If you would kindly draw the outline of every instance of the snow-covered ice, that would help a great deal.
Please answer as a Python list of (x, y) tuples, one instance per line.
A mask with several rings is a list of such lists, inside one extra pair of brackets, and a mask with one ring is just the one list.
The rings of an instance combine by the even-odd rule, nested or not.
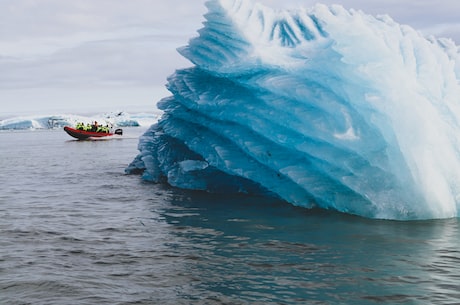
[(15, 130), (38, 129), (45, 129), (60, 128), (68, 125), (75, 126), (77, 122), (90, 123), (97, 121), (102, 124), (108, 124), (117, 127), (126, 127), (149, 126), (156, 123), (161, 114), (161, 111), (156, 110), (151, 113), (129, 113), (121, 111), (117, 112), (94, 115), (57, 114), (53, 115), (38, 115), (18, 116), (6, 118), (0, 121), (0, 130)]

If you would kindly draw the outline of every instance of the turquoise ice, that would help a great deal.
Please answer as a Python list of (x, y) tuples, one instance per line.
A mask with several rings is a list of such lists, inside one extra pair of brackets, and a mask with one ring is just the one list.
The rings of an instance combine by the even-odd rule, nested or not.
[(427, 38), (409, 26), (400, 25), (387, 16), (371, 16), (359, 11), (318, 4), (312, 8), (295, 10), (276, 10), (245, 0), (212, 0), (207, 2), (208, 11), (202, 30), (179, 52), (193, 63), (192, 67), (176, 71), (168, 80), (167, 86), (172, 95), (159, 102), (158, 107), (164, 111), (162, 118), (139, 141), (139, 154), (129, 167), (127, 172), (142, 171), (144, 179), (157, 182), (166, 182), (176, 187), (217, 192), (260, 193), (281, 198), (297, 206), (330, 209), (366, 217), (403, 220), (458, 217), (460, 197), (460, 64), (458, 48), (450, 39)]

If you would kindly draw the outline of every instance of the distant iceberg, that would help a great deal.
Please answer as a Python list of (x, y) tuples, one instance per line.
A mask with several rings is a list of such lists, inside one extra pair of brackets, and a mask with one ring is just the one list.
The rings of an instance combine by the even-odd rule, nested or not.
[(27, 116), (21, 116), (8, 118), (0, 121), (0, 130), (16, 130), (39, 129), (46, 129), (61, 128), (68, 125), (75, 126), (77, 122), (90, 123), (97, 121), (103, 124), (109, 124), (115, 127), (130, 127), (149, 126), (157, 122), (161, 114), (158, 110), (151, 113), (140, 113), (132, 114), (124, 112), (116, 112), (97, 115), (86, 116), (69, 114), (49, 115)]
[(277, 197), (298, 206), (330, 209), (366, 217), (403, 220), (458, 217), (460, 202), (460, 67), (458, 47), (449, 39), (426, 38), (409, 26), (400, 25), (387, 16), (375, 17), (337, 5), (329, 6), (318, 4), (311, 8), (294, 11), (276, 10), (244, 0), (210, 0), (206, 4), (209, 10), (199, 35), (178, 51), (195, 65), (191, 68), (179, 70), (169, 77), (167, 87), (172, 95), (159, 102), (158, 107), (164, 111), (163, 117), (140, 138), (139, 153), (126, 172), (143, 172), (143, 178), (150, 181), (165, 182), (177, 187), (215, 192), (235, 192), (258, 193)]

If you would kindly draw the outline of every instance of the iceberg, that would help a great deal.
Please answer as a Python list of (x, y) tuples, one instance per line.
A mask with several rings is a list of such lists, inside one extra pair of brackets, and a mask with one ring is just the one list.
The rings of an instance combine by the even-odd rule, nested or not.
[(115, 127), (134, 127), (149, 126), (157, 122), (161, 114), (162, 113), (157, 110), (151, 113), (135, 113), (131, 114), (123, 111), (96, 115), (85, 116), (81, 115), (69, 114), (41, 115), (18, 116), (6, 118), (0, 121), (0, 130), (25, 130), (46, 129), (61, 128), (68, 125), (75, 126), (77, 122), (90, 123), (96, 121), (111, 125)]
[(164, 111), (162, 117), (140, 138), (138, 155), (126, 169), (128, 173), (142, 173), (145, 180), (166, 183), (181, 188), (223, 193), (236, 192), (274, 196), (297, 206), (309, 208), (319, 207), (371, 218), (405, 220), (459, 217), (460, 196), (460, 60), (458, 48), (452, 40), (424, 36), (409, 26), (399, 24), (387, 16), (373, 16), (337, 5), (328, 6), (320, 4), (296, 10), (275, 10), (260, 4), (244, 0), (211, 0), (206, 3), (208, 10), (203, 27), (187, 46), (177, 50), (194, 64), (189, 68), (178, 70), (168, 78), (167, 88), (173, 94), (158, 102), (158, 108)]

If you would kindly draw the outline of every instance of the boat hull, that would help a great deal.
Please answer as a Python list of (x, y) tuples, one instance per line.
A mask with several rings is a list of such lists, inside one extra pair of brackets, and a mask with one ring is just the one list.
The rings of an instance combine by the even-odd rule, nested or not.
[(114, 135), (113, 133), (95, 132), (90, 131), (78, 130), (68, 126), (65, 126), (64, 129), (67, 133), (68, 134), (73, 137), (80, 140), (86, 140), (92, 138), (100, 138), (109, 137)]

